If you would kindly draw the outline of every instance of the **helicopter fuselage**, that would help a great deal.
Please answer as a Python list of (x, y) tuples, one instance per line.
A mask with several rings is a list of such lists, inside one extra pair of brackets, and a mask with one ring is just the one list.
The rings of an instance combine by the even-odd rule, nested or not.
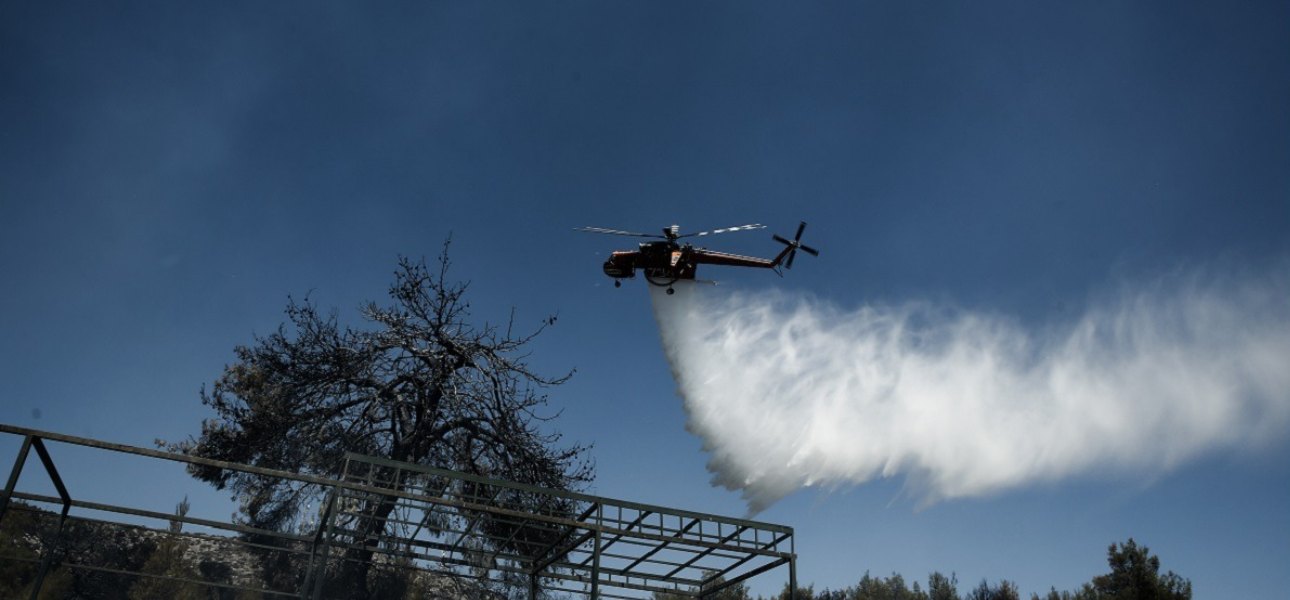
[(697, 265), (694, 259), (693, 247), (688, 244), (683, 245), (668, 241), (640, 243), (637, 251), (614, 251), (602, 266), (606, 275), (615, 279), (634, 278), (636, 269), (642, 270), (649, 281), (660, 285), (667, 285), (681, 279), (694, 279)]

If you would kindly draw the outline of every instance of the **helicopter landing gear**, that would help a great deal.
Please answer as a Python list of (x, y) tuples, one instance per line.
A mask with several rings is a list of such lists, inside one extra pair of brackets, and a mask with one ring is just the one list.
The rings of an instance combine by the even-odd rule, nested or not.
[(674, 295), (675, 291), (672, 287), (668, 287), (666, 290), (666, 294), (670, 295)]
[(614, 282), (614, 287), (616, 288), (620, 288), (622, 284), (621, 281), (616, 279)]

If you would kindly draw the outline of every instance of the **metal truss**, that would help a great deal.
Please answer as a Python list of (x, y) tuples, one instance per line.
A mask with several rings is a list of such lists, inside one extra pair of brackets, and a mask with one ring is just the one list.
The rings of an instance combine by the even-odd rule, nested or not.
[[(67, 518), (93, 520), (69, 511), (116, 515), (105, 522), (160, 531), (173, 522), (192, 523), (223, 532), (222, 542), (288, 553), (301, 568), (300, 584), (292, 590), (257, 589), (273, 597), (326, 598), (329, 578), (357, 560), (387, 568), (418, 570), (442, 581), (468, 579), (528, 588), (529, 597), (641, 599), (656, 593), (703, 598), (777, 568), (787, 566), (789, 590), (796, 591), (796, 558), (791, 527), (574, 493), (349, 453), (338, 479), (290, 473), (0, 424), (0, 433), (23, 436), (23, 445), (0, 501), (0, 521), (9, 507), (11, 498), (62, 506), (58, 532)], [(310, 533), (273, 532), (230, 522), (219, 522), (72, 499), (44, 445), (46, 441), (196, 465), (210, 466), (313, 486), (325, 493), (321, 513)], [(29, 450), (34, 447), (59, 493), (58, 499), (15, 490)], [(58, 549), (45, 547), (34, 593)], [(122, 517), (159, 523), (156, 527), (123, 524)], [(243, 586), (195, 580), (199, 584), (235, 589), (253, 589)], [(64, 563), (65, 567), (103, 570), (98, 566)]]

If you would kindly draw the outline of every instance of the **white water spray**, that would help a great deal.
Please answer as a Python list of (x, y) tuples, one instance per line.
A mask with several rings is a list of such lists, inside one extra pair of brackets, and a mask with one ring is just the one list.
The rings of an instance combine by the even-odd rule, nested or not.
[(1002, 317), (916, 303), (844, 310), (826, 302), (779, 292), (729, 292), (683, 284), (672, 297), (653, 287), (653, 303), (664, 346), (688, 414), (688, 429), (703, 439), (714, 483), (742, 492), (753, 514), (801, 487), (859, 484), (877, 477), (905, 476), (907, 490), (924, 502), (977, 495), (1083, 474), (1160, 474), (1207, 451), (1251, 447), (1279, 439), (1290, 427), (1290, 281), (1283, 276), (1234, 282), (1192, 275), (1168, 278), (1095, 304), (1073, 322), (1035, 332)]

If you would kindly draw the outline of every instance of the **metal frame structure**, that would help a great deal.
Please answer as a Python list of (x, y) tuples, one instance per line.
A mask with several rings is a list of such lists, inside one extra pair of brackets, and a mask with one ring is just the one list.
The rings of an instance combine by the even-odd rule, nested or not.
[[(260, 591), (274, 597), (324, 599), (328, 578), (358, 560), (380, 568), (416, 569), (446, 582), (466, 579), (524, 584), (534, 600), (542, 591), (593, 599), (640, 599), (657, 592), (701, 599), (779, 567), (787, 566), (789, 590), (796, 591), (796, 560), (793, 531), (790, 527), (550, 489), (357, 454), (347, 454), (340, 478), (334, 479), (280, 471), (0, 424), (0, 433), (23, 436), (22, 446), (0, 501), (0, 521), (14, 499), (61, 506), (55, 540), (69, 518), (163, 532), (167, 528), (125, 524), (122, 519), (196, 524), (223, 532), (220, 543), (257, 547), (291, 554), (303, 567), (295, 589), (275, 590), (201, 580), (185, 580), (225, 588)], [(45, 446), (46, 441), (189, 464), (216, 467), (315, 487), (322, 496), (322, 511), (310, 534), (275, 532), (242, 525), (72, 499)], [(34, 446), (60, 497), (56, 498), (17, 491), (16, 486), (30, 450)], [(58, 553), (58, 547), (43, 547), (33, 597)], [(113, 515), (106, 520), (68, 514), (73, 510)], [(63, 561), (63, 566), (96, 570), (114, 570)], [(147, 577), (154, 575), (116, 571), (120, 574)], [(30, 560), (1, 555), (0, 560)]]

